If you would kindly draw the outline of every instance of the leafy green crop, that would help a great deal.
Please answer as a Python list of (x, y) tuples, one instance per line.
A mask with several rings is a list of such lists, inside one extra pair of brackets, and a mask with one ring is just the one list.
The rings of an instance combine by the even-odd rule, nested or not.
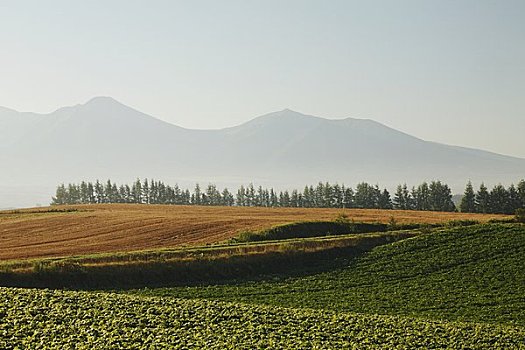
[(339, 311), (413, 316), (451, 320), (525, 325), (525, 225), (511, 224), (490, 224), (467, 227), (456, 227), (377, 247), (367, 254), (347, 261), (347, 267), (299, 278), (285, 278), (256, 282), (244, 282), (228, 285), (142, 290), (142, 294), (211, 299), (293, 307), (327, 309)]
[(261, 348), (320, 349), (371, 349), (442, 348), (505, 349), (522, 347), (525, 342), (525, 330), (516, 327), (434, 321), (390, 316), (343, 314), (314, 310), (295, 309), (217, 302), (154, 297), (147, 297), (101, 293), (0, 288), (0, 345), (1, 349), (28, 348), (65, 349), (115, 349), (119, 348), (178, 349), (253, 349)]

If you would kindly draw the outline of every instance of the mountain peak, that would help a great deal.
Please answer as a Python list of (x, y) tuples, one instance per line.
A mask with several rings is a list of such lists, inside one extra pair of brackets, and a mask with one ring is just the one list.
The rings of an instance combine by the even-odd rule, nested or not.
[(104, 106), (117, 104), (119, 105), (123, 105), (123, 104), (111, 97), (107, 96), (97, 96), (90, 99), (90, 100), (85, 103), (85, 105), (104, 105)]
[(285, 118), (290, 119), (311, 118), (319, 118), (309, 115), (307, 115), (287, 108), (282, 110), (269, 113), (265, 115), (261, 116), (255, 119), (261, 118), (266, 119), (272, 119), (274, 118), (281, 119)]

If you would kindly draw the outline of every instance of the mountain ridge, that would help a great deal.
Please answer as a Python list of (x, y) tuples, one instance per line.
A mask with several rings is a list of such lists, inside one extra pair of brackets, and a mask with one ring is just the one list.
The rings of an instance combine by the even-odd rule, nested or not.
[[(370, 119), (349, 118), (327, 119), (285, 109), (260, 116), (233, 127), (203, 130), (183, 128), (127, 106), (110, 97), (98, 96), (83, 104), (60, 108), (49, 114), (18, 112), (0, 108), (0, 159), (5, 166), (0, 175), (0, 182), (8, 186), (41, 186), (48, 199), (57, 183), (110, 178), (115, 181), (128, 182), (138, 177), (156, 178), (188, 185), (197, 182), (211, 182), (232, 187), (249, 182), (280, 187), (299, 187), (319, 181), (344, 182), (348, 184), (365, 181), (392, 187), (399, 183), (415, 184), (427, 180), (439, 179), (449, 183), (456, 191), (460, 191), (468, 179), (490, 183), (517, 181), (525, 174), (525, 159), (481, 150), (426, 141)], [(0, 207), (28, 205), (31, 199), (3, 201), (0, 189)]]

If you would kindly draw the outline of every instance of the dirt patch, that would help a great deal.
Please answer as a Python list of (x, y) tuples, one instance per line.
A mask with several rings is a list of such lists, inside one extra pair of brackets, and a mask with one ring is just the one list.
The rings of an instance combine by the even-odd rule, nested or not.
[[(237, 235), (240, 230), (253, 230), (271, 227), (275, 225), (301, 221), (334, 220), (343, 209), (280, 208), (212, 207), (153, 205), (109, 205), (86, 205), (53, 207), (54, 211), (47, 208), (36, 209), (19, 210), (9, 215), (0, 215), (0, 260), (66, 256), (99, 253), (211, 244), (227, 240)], [(502, 218), (506, 216), (493, 215), (384, 210), (362, 209), (345, 209), (345, 213), (349, 219), (365, 222), (388, 222), (394, 216), (396, 223), (410, 223), (414, 222), (435, 223), (469, 219), (483, 222), (493, 218)]]

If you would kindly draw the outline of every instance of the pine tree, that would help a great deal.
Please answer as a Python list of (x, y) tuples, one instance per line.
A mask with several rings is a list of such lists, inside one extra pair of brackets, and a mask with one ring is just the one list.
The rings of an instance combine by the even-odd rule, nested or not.
[(271, 188), (270, 191), (270, 205), (271, 207), (275, 207), (279, 206), (278, 197), (273, 188)]
[(230, 206), (234, 205), (234, 198), (227, 188), (224, 188), (222, 192), (222, 199), (223, 203), (222, 204), (226, 206)]
[(490, 211), (490, 195), (489, 195), (487, 187), (482, 182), (479, 189), (476, 194), (476, 209), (475, 211), (479, 213), (489, 213)]
[(409, 210), (413, 209), (413, 207), (412, 203), (413, 203), (407, 184), (406, 183), (402, 185), (398, 185), (396, 192), (394, 196), (393, 205), (394, 203), (394, 208), (400, 210)]
[(344, 195), (343, 204), (343, 208), (354, 208), (354, 192), (352, 188), (350, 187), (344, 189)]
[(507, 210), (509, 199), (508, 193), (504, 186), (498, 183), (491, 191), (489, 195), (489, 209), (487, 212), (499, 214), (506, 214), (508, 209)]
[(94, 187), (94, 194), (96, 199), (96, 203), (103, 203), (105, 202), (104, 189), (102, 185), (99, 181), (100, 180), (96, 180)]
[(92, 183), (90, 181), (87, 186), (88, 187), (87, 191), (88, 197), (88, 203), (92, 204), (96, 203), (96, 199), (94, 191), (94, 187)]
[(374, 187), (365, 182), (357, 184), (354, 197), (354, 201), (357, 208), (377, 208), (377, 203), (376, 192)]
[(89, 203), (90, 195), (88, 190), (88, 186), (86, 182), (84, 181), (82, 181), (80, 185), (80, 203), (84, 204), (88, 204)]
[(516, 187), (512, 184), (511, 184), (508, 189), (507, 191), (508, 199), (506, 211), (507, 214), (513, 214), (515, 213), (517, 209), (521, 208), (521, 199), (518, 191)]
[(202, 195), (201, 191), (200, 186), (197, 182), (194, 189), (194, 192), (192, 198), (192, 204), (197, 205), (201, 205), (202, 201)]
[(254, 188), (253, 183), (250, 183), (246, 189), (246, 205), (249, 206), (254, 206), (256, 201), (255, 199), (256, 199), (255, 189)]
[(379, 205), (378, 205), (380, 209), (392, 209), (393, 207), (393, 205), (391, 199), (390, 194), (387, 189), (384, 189), (381, 193), (379, 197)]
[(430, 194), (430, 210), (437, 211), (443, 211), (452, 212), (457, 210), (453, 201), (452, 200), (452, 194), (450, 188), (445, 184), (441, 183), (441, 181), (432, 181), (429, 186)]
[(236, 205), (239, 206), (246, 206), (246, 193), (245, 189), (243, 185), (242, 184), (238, 190), (237, 189), (236, 200)]
[(468, 181), (467, 185), (466, 186), (464, 194), (461, 200), (460, 207), (460, 211), (463, 212), (468, 213), (472, 213), (476, 212), (476, 195), (475, 195), (471, 181)]
[(521, 179), (517, 186), (517, 189), (520, 200), (520, 208), (525, 208), (525, 180)]
[(427, 182), (424, 182), (417, 187), (418, 188), (413, 188), (412, 191), (413, 209), (425, 211), (432, 210), (432, 206), (431, 191), (429, 186)]
[(64, 184), (62, 184), (57, 187), (55, 196), (53, 197), (52, 198), (52, 205), (61, 205), (68, 204), (67, 201), (67, 191)]
[(137, 178), (137, 179), (133, 185), (131, 190), (132, 194), (133, 203), (141, 204), (143, 201), (142, 185), (140, 179)]

